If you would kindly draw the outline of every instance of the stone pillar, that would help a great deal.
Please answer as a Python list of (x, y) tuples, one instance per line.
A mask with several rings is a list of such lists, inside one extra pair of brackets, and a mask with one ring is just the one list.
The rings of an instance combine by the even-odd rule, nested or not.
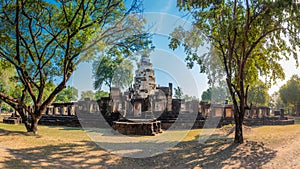
[(284, 119), (284, 109), (280, 109), (280, 119)]
[(58, 108), (59, 107), (54, 106), (53, 111), (53, 115), (55, 116), (57, 114)]
[(79, 111), (79, 105), (75, 105), (75, 109), (74, 113), (75, 117)]
[(73, 106), (72, 105), (68, 105), (67, 108), (67, 115), (70, 116), (72, 115), (72, 108)]
[(46, 110), (45, 114), (48, 115), (49, 115), (49, 109), (51, 108), (47, 107)]
[(155, 99), (153, 98), (149, 99), (151, 100), (151, 111), (154, 115), (155, 109), (155, 105), (156, 107), (155, 103)]
[(63, 115), (64, 113), (64, 108), (65, 107), (61, 106), (59, 108), (60, 115)]
[(267, 116), (270, 117), (270, 108), (267, 108), (266, 112), (267, 110)]
[(192, 113), (198, 113), (198, 107), (199, 109), (198, 102), (197, 100), (192, 100), (191, 103), (191, 107)]
[(53, 115), (54, 107), (55, 106), (51, 106), (50, 111), (51, 115)]
[(63, 106), (63, 115), (67, 115), (68, 113), (68, 106)]
[(167, 111), (172, 111), (172, 96), (167, 96)]
[(124, 116), (129, 117), (134, 115), (133, 110), (134, 112), (134, 109), (131, 102), (130, 101), (126, 101), (125, 103), (126, 107), (125, 105), (126, 109), (125, 108), (126, 112), (126, 115)]

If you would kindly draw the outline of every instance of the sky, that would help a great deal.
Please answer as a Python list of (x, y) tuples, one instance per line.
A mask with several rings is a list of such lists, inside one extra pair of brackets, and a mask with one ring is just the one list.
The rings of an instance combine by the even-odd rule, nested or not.
[[(207, 75), (199, 73), (199, 68), (197, 65), (192, 69), (188, 69), (184, 61), (185, 55), (183, 49), (181, 48), (174, 50), (174, 51), (168, 48), (169, 40), (169, 35), (175, 27), (180, 25), (187, 29), (192, 25), (189, 21), (190, 18), (184, 17), (186, 13), (179, 12), (175, 0), (144, 0), (144, 16), (148, 22), (146, 26), (153, 35), (153, 43), (156, 49), (149, 55), (155, 71), (156, 83), (162, 86), (168, 86), (169, 82), (173, 83), (173, 87), (180, 86), (183, 90), (184, 94), (186, 94), (200, 98), (203, 91), (207, 90), (208, 86)], [(70, 85), (76, 87), (80, 92), (89, 90), (93, 90), (92, 68), (91, 63), (81, 63), (78, 68), (74, 73), (72, 80), (70, 81)], [(281, 81), (277, 81), (277, 84), (272, 86), (269, 91), (270, 95), (276, 91), (294, 74), (298, 74), (300, 77), (300, 69), (295, 67), (295, 61), (291, 59), (288, 61), (282, 61), (282, 65), (286, 75), (286, 80)], [(202, 52), (207, 52), (207, 49), (203, 48)], [(108, 90), (104, 86), (103, 90)]]

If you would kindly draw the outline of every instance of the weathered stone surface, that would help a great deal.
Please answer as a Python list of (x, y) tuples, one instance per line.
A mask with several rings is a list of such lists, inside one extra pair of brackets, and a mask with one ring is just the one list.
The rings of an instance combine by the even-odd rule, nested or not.
[(161, 126), (161, 122), (160, 121), (148, 122), (150, 121), (141, 122), (143, 121), (135, 122), (126, 122), (114, 121), (112, 125), (112, 128), (118, 132), (125, 135), (148, 135), (152, 136), (154, 135), (162, 132)]
[(20, 124), (21, 122), (21, 118), (19, 117), (11, 117), (3, 119), (3, 123), (10, 124)]

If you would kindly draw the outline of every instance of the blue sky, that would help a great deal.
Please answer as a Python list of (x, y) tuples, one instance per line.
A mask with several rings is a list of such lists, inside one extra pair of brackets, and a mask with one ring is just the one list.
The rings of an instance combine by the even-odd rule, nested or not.
[[(184, 18), (185, 13), (179, 12), (176, 6), (176, 0), (144, 0), (144, 15), (151, 27), (150, 31), (154, 34), (153, 38), (153, 42), (155, 46), (155, 51), (151, 53), (150, 57), (156, 74), (156, 82), (162, 86), (167, 86), (169, 82), (172, 82), (174, 87), (181, 86), (184, 93), (192, 96), (201, 97), (202, 92), (208, 88), (206, 74), (199, 74), (199, 68), (197, 65), (191, 70), (186, 67), (184, 61), (185, 55), (182, 49), (180, 48), (174, 51), (168, 48), (169, 41), (168, 36), (177, 25), (182, 25), (188, 28), (190, 24), (185, 16)], [(92, 68), (90, 63), (81, 63), (78, 68), (74, 73), (72, 80), (70, 81), (70, 85), (78, 88), (79, 92), (93, 89)], [(299, 68), (295, 68), (295, 61), (292, 58), (288, 61), (281, 61), (286, 74), (286, 79), (289, 79), (293, 74), (297, 74), (300, 76)], [(279, 81), (276, 85), (272, 86), (269, 92), (270, 94), (278, 90), (280, 86), (287, 82), (286, 81)], [(200, 52), (206, 52), (205, 48)]]

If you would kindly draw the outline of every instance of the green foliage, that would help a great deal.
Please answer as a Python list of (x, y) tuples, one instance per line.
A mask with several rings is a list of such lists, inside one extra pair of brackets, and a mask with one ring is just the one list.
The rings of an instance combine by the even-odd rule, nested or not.
[(280, 110), (280, 109), (284, 108), (284, 104), (281, 98), (280, 99), (280, 95), (279, 91), (274, 93), (273, 93), (270, 100), (270, 106), (276, 110)]
[[(49, 96), (55, 88), (56, 86), (53, 82), (49, 82), (47, 83), (46, 83), (44, 88), (43, 95), (41, 99), (41, 102), (44, 102)], [(23, 96), (22, 92), (24, 89), (24, 88), (23, 84), (19, 83), (15, 86), (15, 87), (11, 96), (15, 98), (19, 98)], [(27, 93), (24, 95), (24, 99), (23, 102), (27, 105), (32, 105), (34, 104), (31, 97), (29, 93)], [(36, 96), (38, 93), (37, 89), (34, 89), (33, 92)]]
[(114, 74), (112, 80), (112, 84), (115, 86), (123, 89), (128, 88), (131, 84), (133, 80), (133, 73), (132, 75), (133, 66), (130, 60), (126, 59), (124, 59), (121, 64), (117, 65), (117, 67), (114, 71)]
[(177, 99), (182, 99), (186, 101), (197, 100), (198, 100), (200, 99), (195, 96), (189, 96), (188, 94), (184, 94), (182, 88), (178, 86), (176, 87), (178, 88), (174, 88), (175, 94), (174, 92), (174, 97)]
[(133, 77), (132, 71), (133, 67), (131, 61), (120, 56), (114, 58), (109, 56), (104, 56), (99, 58), (99, 61), (94, 62), (93, 67), (93, 71), (94, 69), (93, 75), (95, 79), (94, 84), (94, 88), (97, 90), (101, 90), (102, 86), (105, 85), (111, 88), (112, 84), (123, 89), (127, 87), (132, 83)]
[(210, 89), (207, 89), (205, 92), (204, 90), (201, 96), (201, 100), (206, 102), (210, 102), (211, 100), (211, 93)]
[(190, 96), (186, 94), (185, 93), (182, 97), (182, 99), (184, 99), (186, 101), (190, 101), (195, 100), (200, 101), (198, 100), (200, 99), (195, 96)]
[(290, 104), (295, 106), (296, 104), (300, 104), (300, 80), (299, 76), (295, 75), (294, 74), (288, 82), (281, 87), (279, 91), (280, 95), (280, 97), (282, 100), (284, 104), (288, 105)]
[[(260, 76), (266, 77), (270, 83), (279, 78), (284, 79), (284, 72), (278, 60), (292, 56), (295, 58), (297, 57), (296, 49), (297, 43), (299, 46), (299, 38), (294, 35), (298, 32), (299, 18), (296, 17), (299, 12), (298, 8), (291, 0), (284, 3), (280, 2), (256, 1), (249, 1), (249, 14), (245, 1), (237, 1), (236, 6), (233, 1), (214, 0), (212, 1), (178, 1), (178, 7), (182, 10), (189, 11), (194, 19), (192, 30), (186, 30), (182, 27), (175, 28), (171, 36), (170, 48), (174, 49), (182, 45), (187, 55), (186, 60), (189, 67), (193, 67), (195, 63), (200, 65), (201, 72), (212, 73), (216, 70), (208, 67), (216, 67), (208, 62), (216, 59), (209, 59), (218, 56), (219, 69), (224, 69), (221, 73), (225, 72), (226, 66), (231, 75), (238, 74), (239, 68), (239, 63), (246, 61), (243, 69), (245, 83), (251, 84)], [(199, 47), (203, 45), (211, 45), (211, 50), (203, 55), (198, 56)], [(238, 76), (232, 76), (232, 81), (239, 81)], [(292, 43), (288, 46), (287, 38)], [(210, 80), (217, 79), (214, 75)]]
[(95, 93), (91, 90), (87, 90), (89, 91), (82, 91), (81, 94), (81, 98), (80, 99), (81, 101), (85, 99), (95, 100)]
[(217, 103), (221, 103), (221, 104), (225, 102), (228, 98), (228, 90), (225, 89), (227, 88), (221, 87), (210, 87), (210, 88), (203, 92), (201, 96), (202, 101)]
[(64, 89), (59, 93), (57, 95), (54, 101), (55, 102), (61, 103), (65, 103), (73, 101), (76, 101), (78, 97), (78, 89), (77, 89), (74, 87), (68, 86), (68, 87)]
[(14, 93), (14, 90), (17, 83), (17, 75), (15, 70), (13, 66), (13, 65), (6, 61), (0, 58), (0, 91), (2, 92), (6, 92), (11, 94)]
[(91, 100), (98, 100), (102, 98), (103, 97), (108, 97), (109, 95), (109, 93), (105, 91), (102, 91), (102, 90), (94, 92), (90, 90), (86, 91), (84, 91), (81, 93), (81, 97), (80, 100), (85, 100), (83, 99), (89, 98)]
[(175, 93), (174, 96), (176, 99), (183, 99), (183, 92), (181, 87), (177, 86), (177, 88), (174, 88)]
[[(278, 79), (284, 79), (284, 73), (279, 61), (285, 58), (294, 57), (298, 66), (297, 53), (297, 46), (300, 46), (299, 29), (300, 28), (299, 7), (293, 0), (281, 1), (249, 0), (221, 0), (199, 1), (188, 0), (186, 1), (178, 1), (177, 4), (180, 10), (189, 11), (193, 19), (193, 28), (185, 31), (183, 27), (178, 27), (172, 32), (169, 46), (172, 50), (182, 45), (186, 54), (186, 60), (189, 67), (192, 67), (195, 63), (199, 64), (201, 72), (209, 73), (214, 66), (207, 66), (213, 54), (218, 57), (221, 64), (220, 66), (223, 70), (228, 87), (229, 92), (233, 101), (235, 122), (239, 131), (236, 130), (235, 142), (243, 143), (242, 128), (242, 124), (246, 108), (248, 108), (247, 101), (247, 95), (249, 86), (253, 85), (260, 76), (264, 77), (269, 84), (273, 83)], [(203, 55), (199, 55), (198, 48), (205, 45), (210, 47), (209, 52)]]
[[(142, 34), (141, 28), (145, 21), (140, 15), (133, 12), (140, 12), (140, 4), (139, 0), (134, 0), (131, 6), (127, 8), (123, 0), (83, 1), (85, 0), (67, 1), (16, 1), (0, 1), (0, 58), (13, 65), (18, 76), (18, 81), (20, 85), (20, 93), (13, 96), (9, 93), (5, 91), (0, 91), (0, 99), (1, 99), (15, 108), (21, 110), (22, 106), (33, 118), (31, 127), (26, 126), (28, 131), (36, 130), (37, 123), (41, 116), (45, 111), (47, 106), (54, 100), (56, 95), (66, 87), (67, 82), (80, 62), (89, 60), (93, 58), (95, 53), (100, 53), (124, 44), (120, 42), (132, 41), (129, 37)], [(34, 111), (29, 113), (28, 104), (34, 105)], [(31, 101), (27, 104), (27, 95)], [(57, 81), (53, 87), (53, 81)]]
[(270, 97), (268, 93), (268, 89), (267, 85), (260, 80), (256, 80), (258, 81), (250, 87), (248, 92), (248, 102), (251, 103), (256, 106), (268, 106), (268, 105), (270, 101)]
[(98, 100), (102, 98), (103, 97), (108, 97), (109, 95), (109, 93), (105, 91), (100, 90), (102, 91), (96, 91), (95, 95), (95, 99)]
[[(130, 60), (133, 53), (139, 53), (145, 51), (151, 51), (154, 47), (151, 40), (151, 35), (147, 33), (140, 33), (142, 34), (131, 35), (127, 35), (128, 37), (123, 40), (118, 42), (110, 48), (103, 51), (100, 57), (96, 58), (93, 64), (93, 75), (95, 79), (94, 84), (94, 89), (101, 90), (102, 86), (105, 85), (111, 88), (112, 85), (119, 87), (123, 89), (129, 87), (132, 82), (133, 78), (132, 72), (133, 66)], [(143, 25), (138, 25), (141, 26), (136, 28), (141, 29)], [(94, 54), (99, 55), (99, 52)]]

